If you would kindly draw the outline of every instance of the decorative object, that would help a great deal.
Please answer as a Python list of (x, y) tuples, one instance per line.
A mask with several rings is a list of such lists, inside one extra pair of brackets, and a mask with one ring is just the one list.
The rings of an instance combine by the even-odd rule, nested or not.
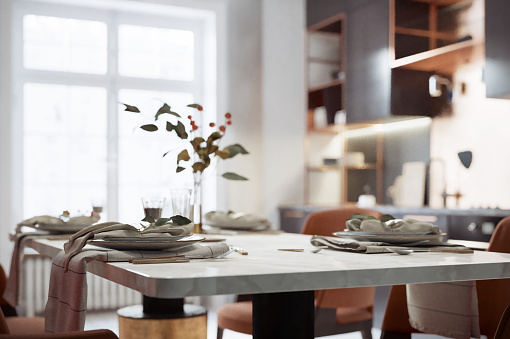
[[(177, 137), (182, 140), (188, 140), (189, 144), (185, 145), (183, 149), (179, 153), (177, 157), (177, 162), (176, 173), (180, 173), (186, 169), (185, 164), (191, 162), (191, 166), (187, 167), (192, 170), (194, 182), (193, 193), (193, 211), (198, 214), (198, 223), (196, 220), (194, 233), (201, 233), (202, 229), (202, 194), (201, 189), (204, 171), (211, 165), (212, 159), (217, 158), (225, 160), (233, 157), (239, 154), (248, 154), (244, 147), (239, 144), (232, 144), (220, 150), (219, 143), (225, 134), (227, 127), (232, 124), (232, 115), (228, 112), (224, 114), (225, 122), (214, 131), (205, 140), (201, 133), (200, 128), (191, 114), (187, 116), (186, 125), (181, 121), (182, 118), (180, 114), (171, 110), (171, 106), (165, 103), (159, 109), (154, 116), (155, 123), (164, 116), (168, 118), (166, 121), (166, 131), (170, 133), (174, 132)], [(236, 173), (232, 172), (224, 172), (221, 177), (230, 180), (248, 180), (247, 178)], [(140, 125), (141, 129), (148, 132), (156, 132), (160, 128), (154, 123)], [(136, 113), (142, 113), (136, 106), (125, 104), (125, 111)], [(197, 112), (204, 111), (201, 105), (194, 103), (186, 106), (193, 109)], [(208, 124), (212, 129), (217, 125), (212, 122)], [(170, 151), (167, 151), (163, 155), (164, 158)]]

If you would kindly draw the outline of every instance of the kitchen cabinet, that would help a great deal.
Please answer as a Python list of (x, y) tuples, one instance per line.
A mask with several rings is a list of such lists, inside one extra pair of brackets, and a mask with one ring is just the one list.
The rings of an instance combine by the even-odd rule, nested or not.
[(390, 52), (392, 73), (391, 108), (392, 115), (417, 115), (434, 117), (451, 113), (451, 103), (453, 88), (453, 77), (458, 68), (467, 64), (483, 63), (484, 53), (484, 31), (483, 0), (392, 0), (391, 5), (390, 36), (391, 34)]
[(501, 98), (510, 99), (510, 45), (508, 42), (508, 33), (510, 30), (510, 20), (507, 19), (510, 12), (510, 2), (507, 0), (487, 0), (485, 6), (485, 15), (486, 19), (485, 30), (485, 65), (484, 78), (486, 85), (486, 96), (489, 98)]
[[(345, 46), (345, 14), (341, 13), (309, 26), (307, 46), (308, 50), (307, 64), (308, 68), (308, 83), (307, 96), (308, 100), (307, 131), (305, 150), (307, 180), (305, 187), (307, 203), (318, 205), (320, 204), (335, 205), (352, 201), (363, 193), (360, 188), (353, 186), (349, 195), (350, 185), (348, 177), (353, 176), (361, 176), (361, 180), (369, 183), (379, 193), (378, 198), (382, 200), (382, 142), (379, 137), (375, 137), (370, 146), (360, 149), (349, 142), (349, 131), (372, 126), (368, 124), (347, 124), (349, 113), (345, 104), (345, 89), (348, 79), (345, 74), (346, 65)], [(365, 162), (365, 156), (371, 160)]]

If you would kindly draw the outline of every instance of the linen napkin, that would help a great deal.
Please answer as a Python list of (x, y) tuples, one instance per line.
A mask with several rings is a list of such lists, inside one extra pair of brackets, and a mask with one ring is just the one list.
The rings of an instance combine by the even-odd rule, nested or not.
[(190, 234), (190, 233), (194, 226), (192, 223), (184, 226), (180, 226), (170, 223), (166, 223), (160, 226), (156, 226), (152, 225), (141, 231), (137, 228), (129, 224), (114, 222), (105, 222), (103, 223), (95, 224), (85, 228), (70, 236), (69, 240), (64, 245), (64, 249), (66, 257), (64, 265), (65, 270), (67, 271), (69, 262), (73, 256), (79, 253), (89, 240), (113, 237), (133, 237), (139, 238), (159, 236), (182, 236)]
[(480, 338), (478, 306), (476, 287), (476, 281), (465, 281), (461, 282), (449, 282), (422, 284), (408, 284), (406, 288), (409, 317), (409, 321), (412, 327), (426, 333), (435, 334), (451, 338), (468, 339), (472, 337), (476, 338)]
[(385, 222), (375, 219), (369, 220), (351, 219), (346, 222), (347, 229), (350, 231), (356, 231), (376, 233), (390, 232), (399, 233), (426, 233), (439, 234), (440, 232), (439, 226), (409, 218), (403, 219), (396, 219)]
[(68, 331), (84, 330), (87, 305), (87, 283), (86, 276), (88, 263), (94, 260), (109, 262), (129, 261), (131, 259), (175, 255), (183, 255), (189, 258), (215, 258), (228, 252), (231, 248), (225, 243), (208, 243), (206, 244), (195, 244), (180, 248), (162, 251), (121, 251), (115, 250), (86, 248), (70, 257), (63, 250), (53, 260), (51, 272), (48, 299), (45, 310), (45, 322), (46, 332), (52, 333)]

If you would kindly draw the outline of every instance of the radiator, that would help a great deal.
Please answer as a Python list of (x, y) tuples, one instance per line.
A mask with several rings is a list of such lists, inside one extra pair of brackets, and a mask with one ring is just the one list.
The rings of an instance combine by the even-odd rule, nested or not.
[[(21, 315), (28, 316), (43, 315), (47, 299), (51, 268), (51, 259), (37, 255), (25, 255), (23, 263), (22, 298), (18, 310)], [(93, 274), (87, 274), (88, 291), (87, 306), (87, 311), (112, 310), (131, 305), (140, 304), (142, 300), (141, 293), (104, 279)]]

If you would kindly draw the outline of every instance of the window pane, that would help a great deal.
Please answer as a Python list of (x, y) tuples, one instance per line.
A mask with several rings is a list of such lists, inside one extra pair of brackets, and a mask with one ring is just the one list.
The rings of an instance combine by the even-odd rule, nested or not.
[(32, 15), (25, 15), (23, 22), (24, 54), (24, 67), (30, 69), (99, 74), (106, 74), (107, 66), (107, 25), (102, 22)]
[(91, 213), (91, 199), (106, 197), (106, 88), (39, 84), (28, 83), (24, 87), (24, 211), (25, 217), (44, 214), (59, 215), (65, 210), (75, 213)]
[(192, 81), (194, 77), (194, 35), (192, 31), (128, 25), (119, 25), (119, 74), (125, 76), (188, 81)]
[[(124, 111), (125, 106), (119, 104), (119, 150), (118, 154), (119, 168), (119, 214), (124, 221), (142, 220), (144, 216), (141, 201), (141, 196), (154, 195), (167, 197), (167, 206), (163, 212), (163, 216), (169, 216), (171, 212), (169, 194), (171, 188), (193, 187), (193, 179), (191, 171), (186, 170), (180, 173), (176, 173), (177, 154), (188, 145), (188, 141), (180, 139), (173, 133), (159, 131), (151, 133), (141, 130), (139, 126), (150, 123), (154, 123), (154, 116), (157, 111), (165, 102), (185, 119), (194, 110), (185, 106), (193, 102), (193, 96), (189, 93), (172, 93), (125, 89), (119, 91), (119, 102), (139, 107), (141, 114)], [(165, 130), (165, 122), (168, 115), (165, 115), (165, 119), (161, 118), (159, 127)], [(178, 121), (170, 116), (168, 120), (174, 124)], [(170, 151), (164, 158), (163, 153)]]

